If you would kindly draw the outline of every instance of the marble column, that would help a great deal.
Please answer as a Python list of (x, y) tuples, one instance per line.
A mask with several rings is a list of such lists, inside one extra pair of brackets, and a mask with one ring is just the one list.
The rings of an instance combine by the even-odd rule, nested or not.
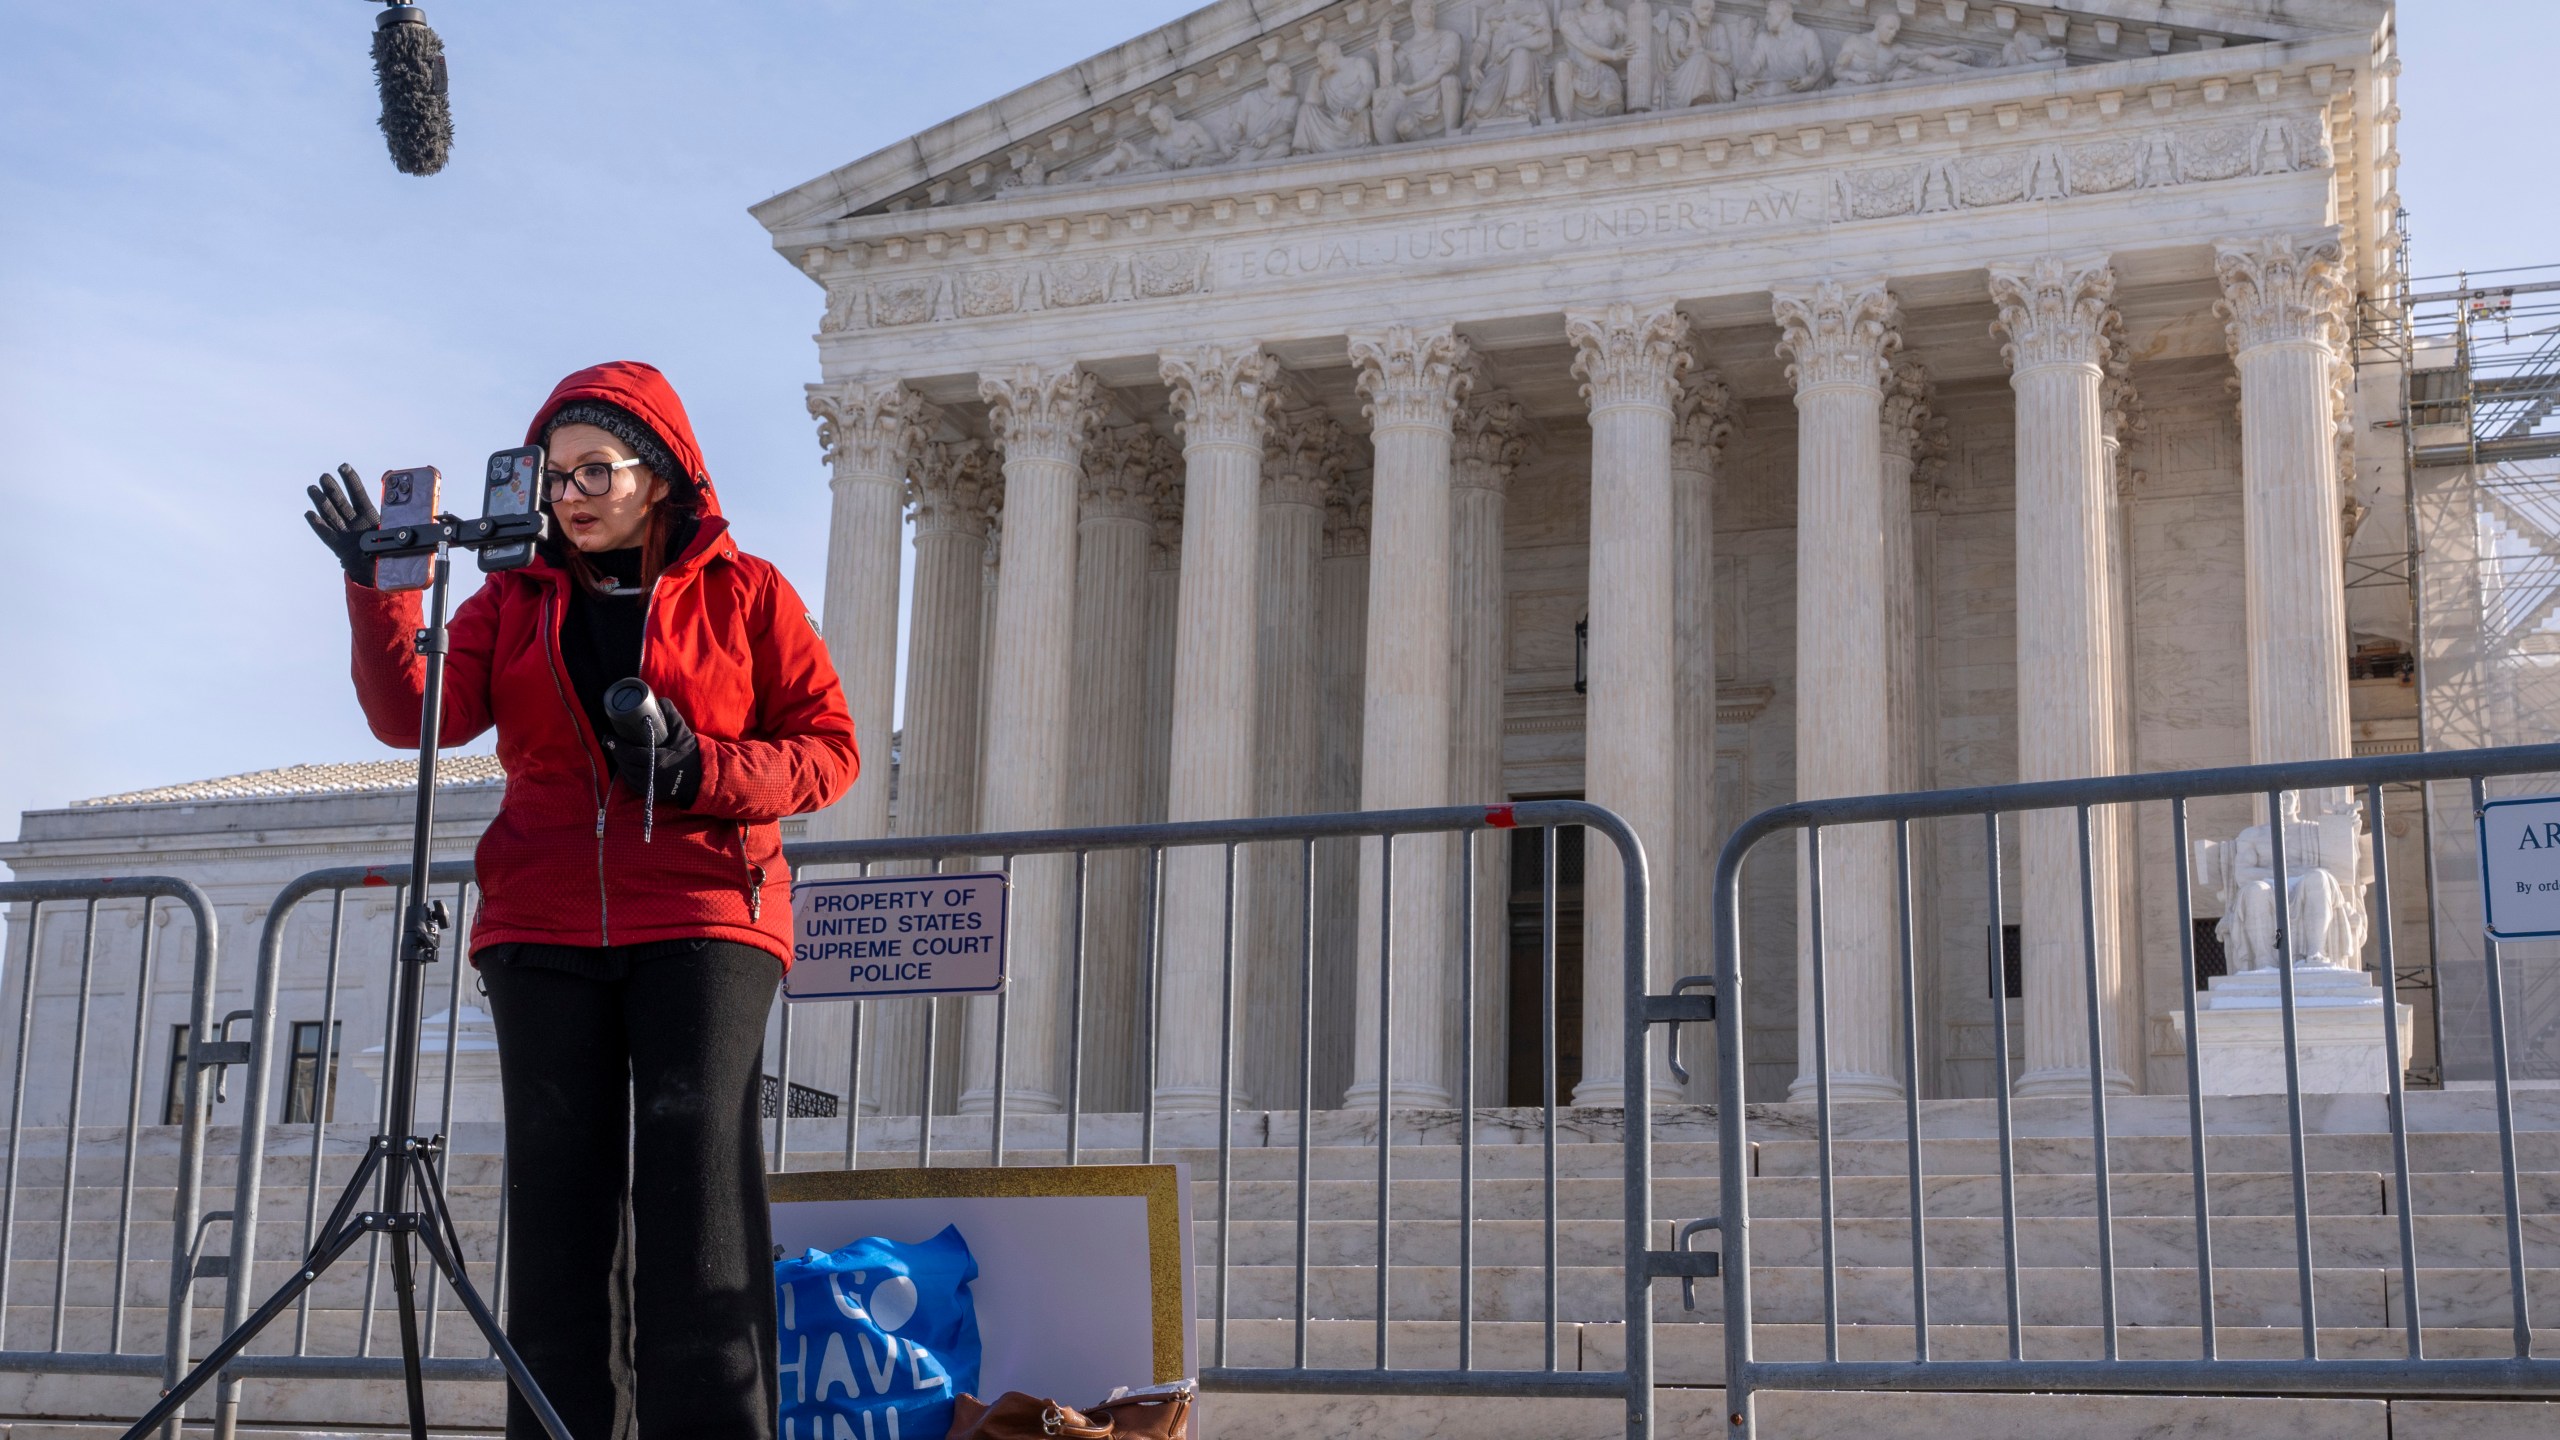
[[(1621, 302), (1600, 310), (1566, 312), (1566, 326), (1592, 429), (1589, 678), (1585, 796), (1625, 818), (1643, 845), (1651, 886), (1647, 982), (1662, 990), (1679, 972), (1678, 938), (1660, 921), (1685, 878), (1678, 872), (1672, 785), (1676, 783), (1674, 590), (1677, 544), (1670, 451), (1679, 381), (1688, 364), (1688, 320), (1669, 304), (1645, 307)], [(1622, 868), (1614, 847), (1595, 835), (1586, 839), (1585, 946), (1582, 970), (1582, 1076), (1572, 1097), (1577, 1106), (1617, 1106), (1625, 1099), (1623, 1023), (1626, 938)], [(1679, 1091), (1659, 1061), (1649, 1081), (1658, 1100), (1676, 1100)]]
[[(1452, 466), (1452, 647), (1451, 798), (1460, 803), (1501, 803), (1509, 798), (1504, 769), (1504, 718), (1508, 604), (1504, 559), (1507, 492), (1515, 468), (1529, 450), (1528, 412), (1510, 396), (1493, 389), (1480, 361), (1469, 393), (1454, 416)], [(1472, 884), (1472, 967), (1474, 979), (1475, 1094), (1479, 1104), (1503, 1104), (1508, 1077), (1509, 843), (1505, 833), (1488, 831), (1476, 836)]]
[[(1799, 414), (1796, 709), (1798, 797), (1817, 798), (1888, 791), (1893, 786), (1893, 746), (1886, 740), (1890, 684), (1881, 423), (1888, 359), (1899, 346), (1897, 302), (1880, 279), (1846, 285), (1832, 280), (1775, 295), (1773, 307)], [(1821, 877), (1830, 1095), (1835, 1100), (1897, 1100), (1903, 1095), (1898, 1062), (1899, 940), (1891, 828), (1869, 825), (1824, 830)], [(1798, 1073), (1789, 1098), (1812, 1100), (1819, 1083), (1808, 888), (1799, 878)]]
[[(1165, 474), (1179, 469), (1179, 452), (1149, 425), (1133, 424), (1106, 431), (1088, 445), (1083, 466), (1076, 562), (1073, 762), (1066, 822), (1079, 826), (1129, 825), (1145, 819), (1147, 623), (1156, 505)], [(1138, 1108), (1141, 1061), (1136, 1051), (1144, 944), (1141, 920), (1145, 859), (1141, 851), (1097, 851), (1088, 859), (1083, 919), (1083, 1094), (1087, 1109), (1121, 1113)]]
[[(1398, 325), (1350, 337), (1349, 350), (1371, 425), (1374, 460), (1362, 744), (1362, 810), (1441, 806), (1450, 802), (1451, 640), (1451, 453), (1453, 414), (1469, 383), (1465, 363), (1472, 347), (1449, 326)], [(1361, 846), (1353, 1077), (1345, 1103), (1354, 1108), (1374, 1106), (1382, 1083), (1395, 1106), (1446, 1106), (1455, 1093), (1455, 1057), (1446, 1041), (1448, 1009), (1458, 991), (1448, 898), (1454, 893), (1454, 847), (1445, 836), (1415, 836), (1396, 841), (1392, 914), (1387, 910), (1380, 844)], [(1383, 1027), (1379, 992), (1382, 934), (1392, 946), (1393, 1025)], [(1383, 1030), (1392, 1056), (1382, 1074), (1378, 1044)]]
[(826, 642), (849, 705), (866, 762), (851, 791), (812, 820), (817, 839), (870, 839), (889, 834), (890, 739), (895, 688), (904, 496), (909, 474), (925, 443), (929, 412), (915, 392), (899, 381), (857, 380), (809, 387), (808, 409), (818, 421), (821, 447), (834, 472), (824, 612)]
[[(899, 833), (916, 836), (965, 834), (977, 829), (980, 746), (984, 563), (989, 512), (999, 483), (985, 443), (973, 440), (926, 444), (907, 482), (906, 499), (915, 527), (915, 573), (899, 783)], [(928, 1000), (879, 1001), (873, 1022), (864, 1098), (879, 1113), (916, 1114), (922, 1098)]]
[[(1686, 961), (1695, 972), (1712, 968), (1713, 875), (1724, 836), (1717, 785), (1716, 633), (1713, 505), (1722, 449), (1731, 432), (1731, 393), (1714, 371), (1695, 366), (1684, 375), (1675, 401), (1670, 454), (1674, 542), (1673, 627), (1675, 650), (1674, 694), (1673, 865), (1687, 880), (1658, 902), (1657, 910), (1673, 933), (1687, 941)], [(1687, 1028), (1683, 1051), (1697, 1056), (1687, 1064), (1694, 1077), (1687, 1098), (1711, 1102), (1715, 1077), (1713, 1026), (1696, 1025)]]
[(1888, 737), (1893, 748), (1892, 783), (1897, 791), (1917, 788), (1920, 774), (1917, 624), (1918, 601), (1911, 520), (1911, 496), (1917, 464), (1934, 440), (1927, 371), (1915, 358), (1904, 354), (1893, 360), (1884, 389), (1879, 437), (1882, 471), (1880, 509), (1883, 527), (1888, 684), (1887, 695)]
[[(1161, 357), (1160, 370), (1181, 420), (1186, 474), (1168, 797), (1170, 820), (1236, 819), (1253, 813), (1260, 483), (1264, 433), (1278, 375), (1277, 362), (1252, 344), (1206, 346)], [(1155, 1098), (1164, 1109), (1215, 1109), (1221, 1098), (1220, 1048), (1228, 1017), (1229, 897), (1224, 851), (1214, 846), (1169, 851), (1166, 866), (1161, 1048)], [(1233, 889), (1233, 934), (1239, 947), (1251, 929), (1242, 877)]]
[[(899, 381), (859, 379), (808, 387), (807, 407), (818, 423), (820, 446), (834, 473), (822, 633), (854, 722), (864, 761), (854, 786), (835, 804), (809, 818), (812, 839), (840, 840), (881, 838), (889, 834), (890, 757), (903, 542), (903, 492), (909, 470), (925, 438), (929, 413), (916, 393)], [(807, 1083), (848, 1093), (852, 1047), (858, 1007), (831, 1004), (804, 1010), (792, 1035), (791, 1074)]]
[[(1319, 572), (1318, 614), (1321, 679), (1319, 807), (1327, 812), (1359, 809), (1362, 790), (1361, 744), (1365, 698), (1365, 650), (1368, 620), (1370, 473), (1366, 468), (1341, 475), (1326, 495), (1324, 557)], [(1351, 1081), (1359, 919), (1356, 897), (1360, 892), (1358, 842), (1339, 839), (1318, 844), (1316, 858), (1318, 885), (1316, 980), (1316, 1105), (1333, 1109)]]
[[(2047, 257), (1989, 268), (2016, 399), (2016, 574), (2020, 780), (2037, 781), (2109, 775), (2118, 772), (2111, 491), (2100, 391), (2114, 279), (2105, 257)], [(2100, 1010), (2110, 1033), (2119, 1027), (2129, 999), (2117, 896), (2125, 880), (2117, 830), (2103, 815), (2092, 814), (2089, 863), (2091, 905), (2084, 911), (2076, 813), (2042, 810), (2022, 816), (2021, 922), (2026, 1061), (2014, 1088), (2019, 1095), (2086, 1095), (2090, 1081), (2088, 972), (2094, 954)], [(2110, 1091), (2130, 1091), (2129, 1056), (2109, 1038), (2103, 1078)]]
[[(1349, 463), (1349, 438), (1332, 418), (1311, 407), (1280, 412), (1267, 428), (1261, 492), (1257, 629), (1255, 813), (1272, 817), (1320, 811), (1319, 746), (1321, 691), (1317, 600), (1327, 492)], [(1292, 1103), (1299, 1084), (1299, 982), (1303, 966), (1308, 876), (1301, 844), (1292, 842), (1254, 846), (1242, 854), (1252, 924), (1245, 964), (1243, 1014), (1268, 1020), (1243, 1026), (1239, 1036), (1242, 1089), (1276, 1103)]]
[(2342, 561), (2342, 511), (2347, 497), (2339, 479), (2334, 387), (2347, 362), (2346, 308), (2352, 295), (2335, 230), (2222, 241), (2216, 259), (2227, 338), (2240, 378), (2248, 649), (2253, 759), (2263, 763), (2333, 758), (2350, 754)]
[[(980, 376), (980, 390), (1004, 456), (1003, 545), (988, 673), (984, 826), (992, 831), (1052, 828), (1065, 823), (1072, 728), (1078, 505), (1083, 450), (1101, 420), (1103, 399), (1099, 383), (1073, 363), (1024, 364)], [(1028, 1113), (1053, 1113), (1064, 1109), (1073, 861), (1064, 855), (1017, 859), (1010, 903), (1005, 1072), (1009, 1108)], [(971, 1006), (968, 1091), (961, 1097), (964, 1112), (991, 1109), (996, 1075), (999, 1005), (988, 998)]]

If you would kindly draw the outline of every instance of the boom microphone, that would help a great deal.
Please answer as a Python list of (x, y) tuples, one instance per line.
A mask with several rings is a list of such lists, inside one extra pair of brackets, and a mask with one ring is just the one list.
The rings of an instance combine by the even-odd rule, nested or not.
[(379, 122), (396, 168), (403, 173), (422, 176), (438, 173), (446, 164), (454, 133), (447, 95), (447, 68), (442, 43), (417, 5), (389, 3), (377, 23), (372, 52), (382, 109)]

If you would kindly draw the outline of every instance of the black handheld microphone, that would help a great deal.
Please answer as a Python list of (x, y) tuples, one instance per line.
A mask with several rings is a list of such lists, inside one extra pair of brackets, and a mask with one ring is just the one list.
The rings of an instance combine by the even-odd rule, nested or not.
[(628, 743), (647, 746), (665, 744), (669, 732), (659, 701), (649, 686), (636, 676), (615, 682), (603, 695), (603, 705), (608, 718), (619, 736)]
[(398, 171), (417, 176), (434, 175), (445, 166), (454, 134), (447, 95), (447, 67), (442, 43), (418, 6), (391, 2), (378, 20), (371, 53), (382, 105), (379, 123)]

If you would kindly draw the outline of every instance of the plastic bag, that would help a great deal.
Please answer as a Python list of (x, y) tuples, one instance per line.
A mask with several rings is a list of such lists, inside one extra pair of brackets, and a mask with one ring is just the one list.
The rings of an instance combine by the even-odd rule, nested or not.
[(830, 1254), (815, 1250), (775, 1263), (780, 1347), (781, 1440), (942, 1440), (951, 1425), (955, 1398), (979, 1385), (981, 1343), (970, 1285), (979, 1270), (959, 1229), (948, 1227), (930, 1240), (912, 1246), (876, 1236), (860, 1239)]

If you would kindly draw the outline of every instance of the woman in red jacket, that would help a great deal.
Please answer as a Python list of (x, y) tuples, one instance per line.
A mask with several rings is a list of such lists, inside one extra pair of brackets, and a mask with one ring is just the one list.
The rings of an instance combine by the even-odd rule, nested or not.
[[(838, 799), (859, 768), (853, 726), (828, 656), (801, 601), (771, 564), (741, 552), (730, 535), (679, 399), (654, 367), (619, 361), (569, 375), (535, 416), (526, 441), (547, 449), (546, 496), (556, 531), (530, 566), (491, 576), (451, 619), (443, 728), (457, 746), (494, 726), (507, 791), (476, 852), (482, 899), (471, 941), (498, 1035), (504, 1095), (511, 1227), (508, 1332), (573, 1434), (772, 1436), (776, 1412), (775, 1307), (759, 1118), (763, 1026), (789, 955), (789, 880), (778, 822)], [(417, 743), (423, 682), (418, 595), (379, 593), (354, 538), (377, 521), (353, 470), (313, 487), (311, 523), (346, 566), (356, 689), (374, 734), (393, 746)], [(601, 700), (609, 685), (637, 674), (670, 710), (671, 737), (655, 753), (616, 743)], [(508, 1435), (528, 1440), (543, 1432), (511, 1396)]]

